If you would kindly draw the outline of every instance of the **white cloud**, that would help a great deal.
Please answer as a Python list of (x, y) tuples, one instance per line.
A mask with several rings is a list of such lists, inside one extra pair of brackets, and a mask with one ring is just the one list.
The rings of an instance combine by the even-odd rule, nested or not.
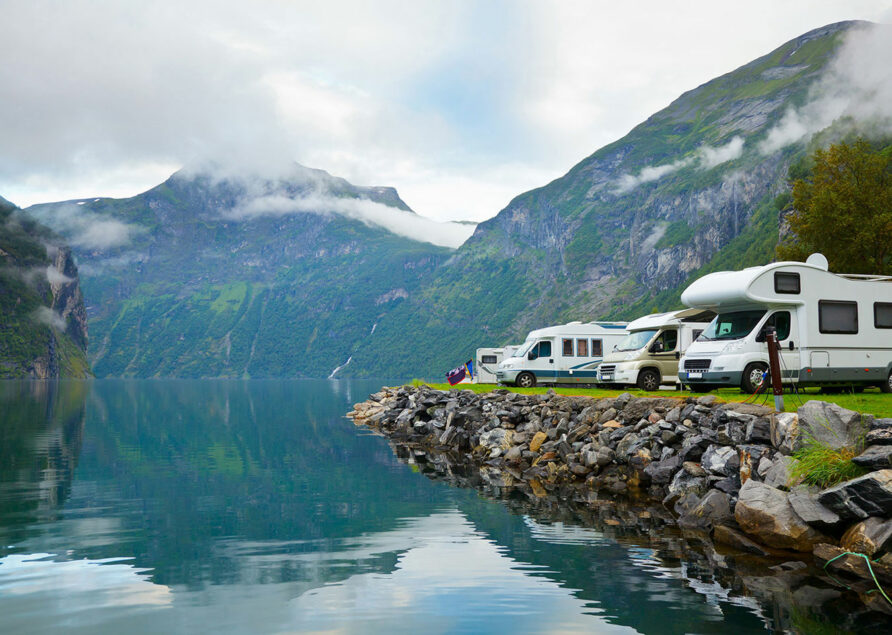
[(67, 324), (60, 314), (48, 307), (44, 306), (40, 306), (34, 313), (34, 319), (40, 323), (46, 325), (64, 332), (67, 328)]
[(787, 110), (779, 122), (759, 145), (759, 150), (765, 154), (771, 154), (791, 144), (807, 140), (815, 133), (827, 127), (840, 117), (850, 117), (863, 128), (871, 128), (884, 133), (892, 133), (892, 63), (892, 28), (887, 24), (853, 30), (848, 34), (845, 42), (823, 78), (813, 88), (805, 105)]
[(128, 245), (136, 232), (140, 231), (139, 227), (114, 219), (107, 218), (84, 209), (78, 205), (65, 203), (66, 204), (53, 205), (28, 211), (29, 213), (44, 224), (65, 235), (67, 242), (75, 246), (91, 249), (111, 249)]
[(630, 191), (641, 184), (658, 180), (685, 167), (693, 165), (699, 169), (710, 169), (724, 163), (740, 157), (744, 147), (744, 141), (742, 137), (736, 135), (727, 144), (715, 147), (704, 145), (698, 148), (693, 155), (670, 163), (656, 166), (646, 166), (637, 175), (623, 174), (617, 181), (614, 189), (615, 193), (622, 194)]
[(457, 249), (473, 232), (476, 226), (449, 222), (437, 222), (410, 212), (365, 199), (341, 198), (322, 193), (316, 192), (294, 197), (276, 194), (252, 198), (240, 205), (224, 213), (224, 217), (235, 220), (245, 220), (265, 216), (281, 216), (300, 213), (337, 213), (412, 239)]
[(48, 282), (52, 285), (58, 285), (73, 282), (73, 279), (65, 275), (61, 272), (53, 265), (49, 265), (45, 270), (46, 275)]

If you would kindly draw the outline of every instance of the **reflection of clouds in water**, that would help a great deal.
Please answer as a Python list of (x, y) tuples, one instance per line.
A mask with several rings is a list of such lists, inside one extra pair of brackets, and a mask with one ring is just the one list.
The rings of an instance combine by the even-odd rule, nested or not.
[(352, 576), (340, 583), (315, 589), (296, 598), (292, 603), (293, 626), (301, 630), (335, 630), (443, 632), (457, 630), (539, 630), (553, 632), (569, 631), (634, 632), (630, 628), (608, 624), (595, 616), (601, 611), (582, 601), (550, 579), (531, 574), (539, 568), (514, 561), (504, 554), (504, 550), (482, 536), (462, 514), (452, 511), (410, 521), (401, 529), (378, 536), (394, 548), (404, 550), (391, 574), (370, 573)]
[(571, 525), (566, 525), (562, 522), (556, 522), (548, 524), (541, 523), (528, 516), (524, 516), (523, 521), (530, 531), (531, 537), (551, 544), (600, 546), (613, 542), (609, 540), (600, 532), (590, 528)]
[(63, 625), (68, 629), (91, 630), (100, 624), (134, 615), (135, 612), (170, 607), (173, 595), (168, 587), (151, 583), (146, 569), (139, 569), (121, 559), (83, 560), (53, 560), (54, 554), (37, 553), (28, 555), (14, 554), (0, 559), (0, 612), (3, 616), (2, 631), (15, 633), (48, 632)]

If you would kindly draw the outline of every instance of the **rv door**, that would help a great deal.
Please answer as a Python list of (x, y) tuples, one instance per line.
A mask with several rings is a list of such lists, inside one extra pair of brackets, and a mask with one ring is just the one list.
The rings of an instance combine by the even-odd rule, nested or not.
[(757, 337), (758, 342), (765, 343), (765, 327), (771, 326), (775, 328), (780, 349), (779, 359), (781, 366), (781, 374), (784, 381), (799, 381), (799, 371), (802, 366), (800, 359), (800, 340), (798, 332), (798, 326), (795, 313), (788, 310), (779, 310), (770, 313)]
[(553, 382), (555, 377), (555, 373), (554, 344), (550, 339), (541, 339), (533, 346), (527, 355), (527, 362), (524, 366), (534, 373), (538, 381)]

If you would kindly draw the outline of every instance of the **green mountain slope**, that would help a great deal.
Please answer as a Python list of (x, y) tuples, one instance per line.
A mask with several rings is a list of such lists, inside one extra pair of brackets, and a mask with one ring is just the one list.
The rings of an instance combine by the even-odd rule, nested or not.
[(90, 356), (96, 376), (265, 377), (296, 376), (327, 377), (338, 365), (352, 371), (348, 359), (367, 341), (381, 318), (414, 294), (421, 280), (449, 256), (452, 250), (405, 238), (348, 214), (358, 205), (373, 204), (373, 212), (412, 212), (391, 188), (360, 188), (320, 171), (296, 166), (280, 179), (219, 178), (182, 172), (149, 191), (127, 200), (100, 199), (34, 206), (27, 213), (61, 228), (77, 245), (94, 344)]
[(87, 333), (86, 317), (78, 283), (78, 273), (68, 248), (45, 227), (21, 216), (16, 207), (0, 197), (0, 378), (82, 378), (91, 375), (86, 357)]
[(355, 358), (355, 373), (377, 375), (384, 371), (381, 352), (396, 350), (407, 331), (428, 345), (423, 358), (399, 368), (406, 373), (436, 376), (468, 358), (475, 347), (520, 342), (530, 329), (571, 320), (631, 319), (648, 312), (678, 307), (680, 291), (696, 276), (716, 268), (739, 268), (770, 261), (778, 240), (778, 222), (789, 165), (806, 151), (802, 143), (771, 152), (760, 149), (760, 144), (789, 108), (803, 105), (854, 22), (831, 25), (800, 36), (767, 55), (684, 94), (621, 139), (601, 149), (546, 186), (521, 194), (494, 218), (478, 226), (475, 233), (416, 295), (380, 322), (374, 346), (361, 350)]

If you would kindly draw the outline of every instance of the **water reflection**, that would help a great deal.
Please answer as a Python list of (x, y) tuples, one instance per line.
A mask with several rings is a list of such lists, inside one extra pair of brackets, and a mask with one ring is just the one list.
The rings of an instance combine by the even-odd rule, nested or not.
[(609, 508), (601, 501), (540, 499), (489, 486), (459, 463), (437, 472), (422, 457), (396, 456), (385, 441), (355, 428), (342, 417), (351, 402), (377, 389), (377, 382), (291, 382), (103, 381), (88, 383), (0, 382), (0, 609), (15, 632), (44, 632), (62, 627), (90, 632), (350, 630), (354, 631), (609, 631), (676, 632), (760, 631), (790, 624), (788, 606), (744, 590), (747, 572), (758, 582), (761, 574), (670, 531), (654, 507)]

